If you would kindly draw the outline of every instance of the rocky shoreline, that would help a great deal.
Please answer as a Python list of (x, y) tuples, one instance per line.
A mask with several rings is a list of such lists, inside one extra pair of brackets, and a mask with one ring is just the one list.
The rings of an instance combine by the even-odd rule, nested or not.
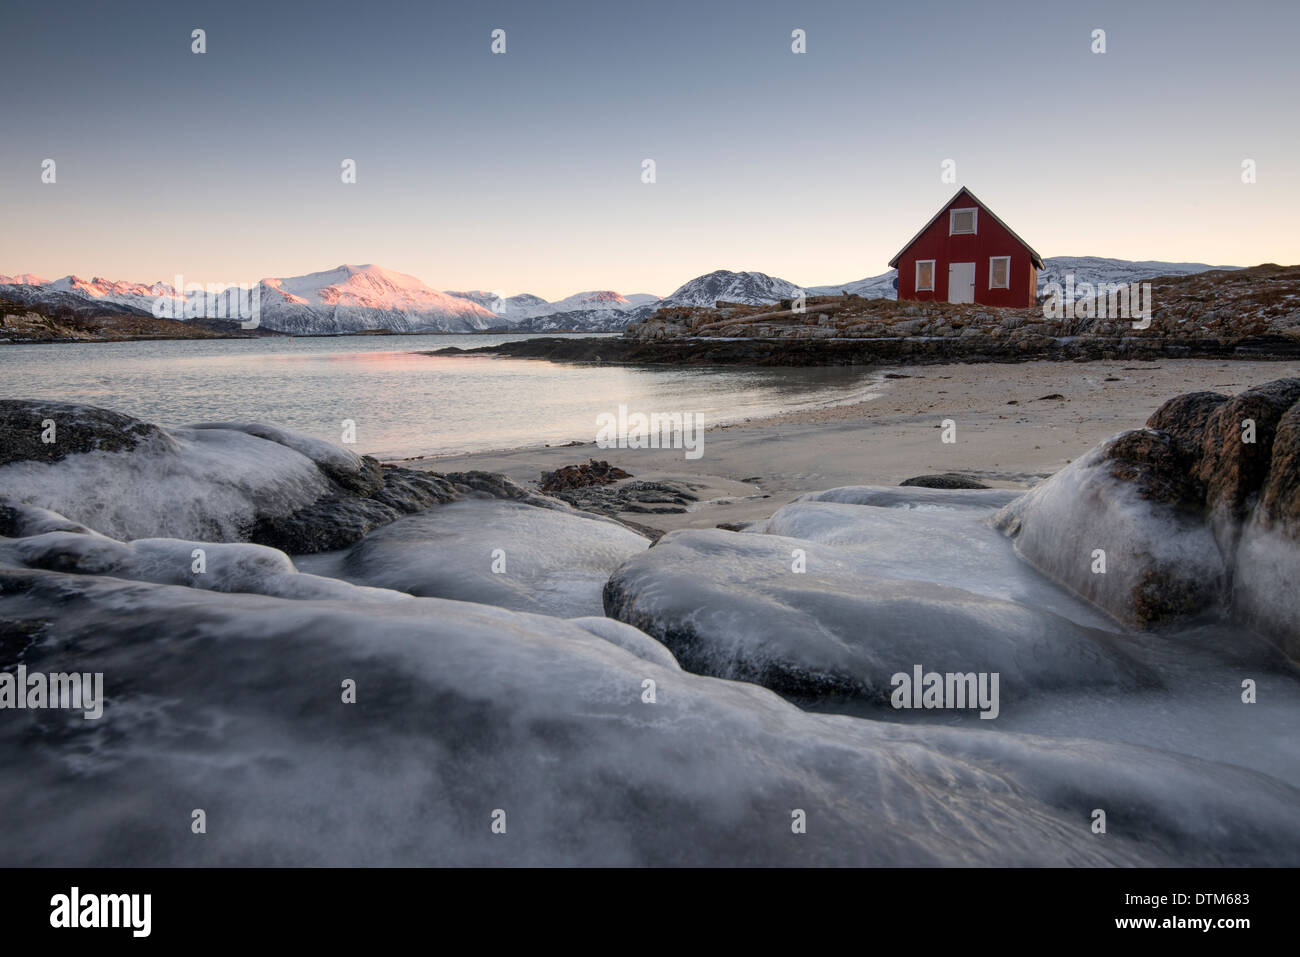
[(1013, 344), (975, 337), (963, 339), (725, 339), (693, 338), (644, 340), (612, 336), (595, 339), (536, 338), (471, 349), (451, 347), (423, 354), (434, 355), (483, 354), (514, 358), (534, 358), (561, 362), (626, 364), (786, 366), (793, 367), (822, 366), (918, 365), (953, 363), (1013, 363), (1042, 360), (1080, 362), (1103, 360), (1152, 361), (1179, 358), (1259, 360), (1300, 360), (1300, 341), (1282, 336), (1250, 336), (1236, 340), (1142, 337), (1097, 337), (1025, 342)]
[(580, 339), (541, 338), (476, 349), (448, 348), (433, 354), (452, 355), (468, 352), (557, 361), (636, 364), (789, 366), (1024, 362), (1036, 360), (1077, 361), (1118, 360), (1143, 361), (1177, 358), (1284, 360), (1300, 358), (1300, 267), (1265, 265), (1242, 270), (1220, 271), (1151, 280), (1153, 304), (1148, 326), (1111, 315), (1110, 299), (1056, 317), (1050, 308), (1016, 309), (861, 298), (854, 295), (809, 297), (799, 305), (788, 299), (773, 306), (717, 302), (714, 307), (664, 307), (617, 337)]
[[(169, 429), (96, 407), (12, 399), (0, 403), (0, 671), (103, 673), (103, 718), (27, 709), (0, 722), (0, 758), (26, 771), (0, 788), (6, 864), (330, 864), (711, 864), (1285, 865), (1300, 862), (1300, 768), (1291, 733), (1300, 710), (1295, 582), (1300, 572), (1300, 380), (1292, 377), (1229, 394), (1191, 393), (1166, 401), (1144, 426), (1104, 442), (1032, 489), (974, 488), (962, 474), (914, 474), (907, 486), (841, 486), (807, 494), (742, 527), (676, 528), (657, 538), (611, 516), (706, 508), (696, 489), (647, 481), (603, 460), (551, 469), (526, 484), (489, 471), (392, 468), (329, 443), (265, 423), (216, 422)], [(924, 669), (999, 678), (993, 697), (940, 712), (897, 710), (894, 679)], [(188, 840), (195, 795), (223, 829), (220, 843)], [(493, 807), (509, 814), (513, 844), (505, 851), (484, 823)], [(810, 841), (790, 841), (791, 807), (808, 813)], [(1097, 807), (1112, 815), (1104, 841), (1089, 828)]]

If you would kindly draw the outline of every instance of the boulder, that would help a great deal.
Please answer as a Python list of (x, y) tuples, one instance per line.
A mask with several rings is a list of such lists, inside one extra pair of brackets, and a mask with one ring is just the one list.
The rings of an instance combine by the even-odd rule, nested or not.
[(956, 473), (939, 473), (911, 477), (898, 484), (903, 487), (921, 487), (943, 489), (986, 489), (990, 487), (978, 481)]
[(607, 461), (590, 459), (588, 463), (566, 466), (554, 471), (542, 473), (539, 488), (544, 493), (552, 493), (597, 485), (607, 485), (626, 478), (630, 478), (631, 474), (618, 467), (611, 466)]
[[(1292, 657), (1300, 657), (1300, 606), (1294, 596), (1294, 582), (1300, 579), (1300, 378), (1276, 380), (1231, 397), (1209, 392), (1188, 393), (1165, 402), (1148, 420), (1148, 429), (1126, 432), (1104, 443), (1001, 511), (995, 521), (1017, 540), (1017, 550), (1034, 565), (1128, 624), (1149, 628), (1205, 611), (1230, 615), (1276, 642)], [(1089, 557), (1095, 548), (1106, 551), (1106, 573), (1096, 573)]]
[(0, 399), (0, 467), (19, 462), (55, 463), (73, 455), (95, 452), (124, 452), (143, 447), (159, 452), (174, 450), (174, 444), (163, 429), (108, 409), (64, 403), (27, 400)]
[[(938, 671), (999, 672), (1005, 696), (1023, 696), (1057, 686), (1136, 686), (1146, 675), (1114, 645), (1109, 635), (1033, 605), (940, 583), (949, 541), (931, 541), (927, 552), (915, 526), (910, 537), (892, 525), (920, 513), (848, 506), (811, 504), (787, 506), (795, 510), (839, 509), (862, 513), (864, 523), (887, 522), (880, 538), (861, 549), (765, 532), (735, 533), (716, 529), (671, 531), (652, 548), (620, 565), (604, 588), (605, 613), (640, 629), (666, 645), (685, 669), (698, 673), (758, 683), (802, 704), (833, 710), (887, 708), (892, 676), (920, 664)], [(901, 568), (891, 574), (880, 552), (905, 541), (930, 565), (930, 573)]]
[(1229, 568), (1203, 518), (1197, 480), (1186, 472), (1184, 456), (1172, 436), (1151, 430), (1124, 433), (1102, 444), (997, 512), (994, 524), (1015, 539), (1016, 552), (1047, 575), (1101, 607), (1123, 624), (1146, 628), (1224, 604)]
[[(1276, 428), (1284, 413), (1300, 399), (1300, 378), (1277, 380), (1245, 391), (1218, 406), (1206, 418), (1200, 447), (1201, 453), (1193, 474), (1206, 484), (1207, 504), (1223, 526), (1230, 529), (1244, 519), (1254, 498), (1264, 485), (1272, 459), (1272, 445)], [(1246, 420), (1254, 421), (1254, 442), (1243, 441)]]
[[(164, 429), (109, 410), (86, 406), (12, 400), (1, 403), (0, 485), (12, 503), (49, 510), (72, 522), (121, 540), (161, 537), (224, 542), (248, 541), (299, 555), (343, 548), (403, 515), (466, 498), (496, 498), (550, 508), (566, 508), (562, 502), (529, 491), (501, 475), (476, 471), (444, 475), (403, 468), (391, 468), (328, 442), (262, 423), (204, 423), (186, 428)], [(54, 421), (54, 443), (40, 440), (47, 419)]]
[(300, 568), (358, 584), (396, 590), (414, 595), (477, 602), (515, 610), (569, 617), (602, 614), (602, 586), (618, 565), (649, 547), (648, 539), (611, 519), (568, 508), (542, 508), (525, 502), (486, 498), (465, 498), (401, 518), (372, 531), (341, 552), (298, 558)]

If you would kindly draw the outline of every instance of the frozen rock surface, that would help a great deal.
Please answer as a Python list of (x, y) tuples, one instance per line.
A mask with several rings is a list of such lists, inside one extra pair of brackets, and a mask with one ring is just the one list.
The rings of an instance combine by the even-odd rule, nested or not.
[(249, 541), (300, 554), (343, 548), (400, 516), (464, 498), (497, 498), (562, 509), (562, 502), (529, 492), (503, 476), (484, 472), (441, 474), (401, 468), (383, 468), (375, 460), (310, 437), (261, 423), (212, 423), (166, 430), (117, 413), (92, 407), (10, 399), (0, 404), (0, 492), (12, 501), (47, 509), (120, 540), (165, 537), (222, 542)]
[[(803, 712), (763, 688), (695, 675), (641, 658), (578, 623), (444, 600), (289, 599), (4, 567), (0, 571), (3, 667), (104, 673), (105, 711), (98, 721), (60, 710), (11, 711), (0, 725), (0, 756), (24, 773), (0, 775), (0, 861), (7, 865), (556, 865), (1210, 864), (1283, 865), (1300, 863), (1299, 791), (1265, 775), (1131, 746), (894, 724)], [(1104, 841), (1089, 832), (1091, 808), (1112, 808)], [(189, 828), (193, 807), (206, 810), (208, 837), (196, 841)], [(790, 834), (795, 809), (807, 813), (807, 835)], [(355, 681), (356, 703), (341, 701), (344, 679)], [(642, 700), (647, 677), (658, 685), (654, 705)], [(505, 835), (490, 828), (497, 810), (505, 813)]]
[(978, 508), (999, 507), (1017, 498), (1019, 493), (1011, 490), (995, 489), (957, 489), (949, 487), (936, 488), (916, 486), (846, 486), (803, 495), (797, 501), (824, 502), (906, 509), (950, 508)]
[[(1294, 659), (1300, 659), (1300, 604), (1294, 584), (1300, 580), (1300, 378), (1276, 380), (1231, 397), (1203, 391), (1172, 398), (1151, 416), (1145, 429), (1122, 433), (1098, 447), (999, 512), (996, 523), (1015, 539), (1018, 552), (1053, 578), (1102, 607), (1120, 621), (1143, 627), (1169, 624), (1206, 611), (1226, 611), (1241, 623), (1270, 637)], [(1096, 572), (1097, 550), (1105, 551), (1105, 573)]]
[[(1004, 697), (1023, 696), (1045, 688), (1089, 686), (1135, 687), (1146, 677), (1143, 669), (1125, 653), (1116, 636), (1030, 604), (946, 584), (948, 570), (936, 556), (941, 549), (928, 553), (928, 570), (891, 566), (887, 558), (873, 558), (869, 541), (860, 548), (815, 541), (821, 532), (810, 525), (834, 528), (837, 509), (867, 513), (854, 530), (882, 521), (876, 532), (896, 547), (905, 540), (916, 543), (918, 529), (893, 527), (891, 510), (812, 503), (788, 506), (774, 516), (770, 533), (690, 530), (671, 532), (647, 552), (621, 565), (604, 588), (606, 614), (637, 627), (663, 642), (688, 671), (760, 683), (801, 703), (888, 706), (892, 675), (923, 665), (928, 672), (999, 672)], [(793, 525), (812, 537), (786, 537), (775, 530)], [(793, 571), (799, 561), (807, 570)]]
[(611, 573), (622, 562), (648, 548), (647, 538), (609, 519), (574, 510), (541, 508), (520, 502), (481, 499), (454, 502), (400, 519), (372, 532), (345, 551), (300, 559), (303, 568), (356, 583), (394, 589), (415, 595), (472, 601), (517, 610), (567, 617), (602, 614), (601, 589)]
[[(164, 430), (103, 410), (43, 403), (5, 403), (0, 434), (0, 671), (103, 673), (103, 717), (57, 708), (0, 711), (0, 780), (0, 865), (568, 865), (1300, 865), (1300, 743), (1293, 733), (1300, 697), (1294, 664), (1256, 633), (1294, 635), (1300, 412), (1281, 385), (1255, 397), (1185, 396), (1022, 498), (1004, 490), (841, 488), (806, 496), (741, 532), (676, 530), (654, 546), (616, 520), (579, 512), (488, 472), (439, 474), (397, 469), (270, 425), (227, 422)], [(969, 711), (896, 711), (888, 703), (892, 675), (920, 666), (929, 672), (998, 672), (1002, 699), (996, 721)], [(1089, 594), (1078, 579), (1099, 533), (1122, 543), (1108, 549), (1107, 590)], [(1269, 452), (1220, 449), (1234, 416), (1249, 411)], [(1117, 621), (1115, 611), (1138, 607), (1161, 629), (1140, 632)], [(207, 840), (189, 833), (193, 808), (207, 811)], [(1089, 830), (1096, 807), (1109, 814), (1104, 838)], [(791, 834), (794, 812), (807, 814), (807, 834)], [(1208, 601), (1190, 588), (1196, 581), (1217, 583)]]

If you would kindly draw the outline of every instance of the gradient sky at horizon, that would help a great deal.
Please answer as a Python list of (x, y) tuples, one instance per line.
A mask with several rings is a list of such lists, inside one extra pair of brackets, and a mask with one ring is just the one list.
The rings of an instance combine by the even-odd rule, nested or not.
[[(1300, 262), (1300, 140), (1295, 103), (1300, 87), (1300, 4), (1292, 2), (1040, 3), (683, 2), (272, 3), (208, 2), (18, 3), (0, 18), (6, 51), (0, 98), (0, 273), (226, 282), (317, 272), (344, 263), (381, 263), (443, 289), (497, 289), (554, 299), (592, 287), (664, 295), (693, 276), (719, 268), (759, 270), (808, 286), (874, 276), (957, 188), (940, 180), (940, 162), (955, 159), (958, 177), (1043, 255), (1090, 255), (1242, 265)], [(490, 54), (490, 30), (507, 30), (508, 53)], [(208, 53), (192, 55), (190, 32), (206, 29)], [(41, 161), (56, 159), (58, 183), (41, 184)], [(340, 183), (340, 162), (357, 161), (357, 184)], [(807, 30), (807, 54), (789, 51), (794, 28)], [(1107, 53), (1090, 52), (1092, 29), (1106, 29)], [(641, 183), (642, 159), (657, 162), (657, 183)], [(1258, 182), (1241, 183), (1241, 162), (1256, 160)]]

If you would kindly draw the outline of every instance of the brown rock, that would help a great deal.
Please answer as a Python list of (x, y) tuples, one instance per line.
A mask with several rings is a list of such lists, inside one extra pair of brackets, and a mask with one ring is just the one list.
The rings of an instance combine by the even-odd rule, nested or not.
[(1170, 433), (1149, 429), (1129, 431), (1110, 441), (1102, 453), (1110, 476), (1131, 483), (1143, 499), (1173, 506), (1186, 511), (1200, 512), (1203, 507), (1205, 490), (1202, 482), (1190, 473), (1193, 460), (1178, 441)]
[[(1239, 521), (1244, 518), (1250, 498), (1262, 488), (1272, 459), (1274, 434), (1283, 414), (1300, 399), (1300, 377), (1273, 381), (1241, 393), (1220, 405), (1206, 416), (1200, 456), (1195, 469), (1196, 477), (1206, 484), (1207, 502), (1211, 509)], [(1249, 419), (1255, 423), (1255, 442), (1243, 442), (1243, 423)]]
[(542, 473), (540, 488), (542, 492), (550, 493), (591, 486), (612, 484), (621, 479), (630, 478), (631, 474), (619, 468), (611, 466), (608, 462), (591, 459), (587, 464), (566, 466), (555, 471)]
[(1260, 500), (1258, 517), (1268, 526), (1279, 529), (1291, 539), (1300, 539), (1300, 404), (1295, 404), (1279, 419), (1273, 437), (1271, 462)]
[(1225, 402), (1229, 401), (1229, 397), (1219, 393), (1202, 391), (1180, 395), (1164, 403), (1149, 418), (1145, 424), (1149, 428), (1166, 432), (1174, 436), (1189, 452), (1193, 452), (1199, 457), (1206, 419)]

